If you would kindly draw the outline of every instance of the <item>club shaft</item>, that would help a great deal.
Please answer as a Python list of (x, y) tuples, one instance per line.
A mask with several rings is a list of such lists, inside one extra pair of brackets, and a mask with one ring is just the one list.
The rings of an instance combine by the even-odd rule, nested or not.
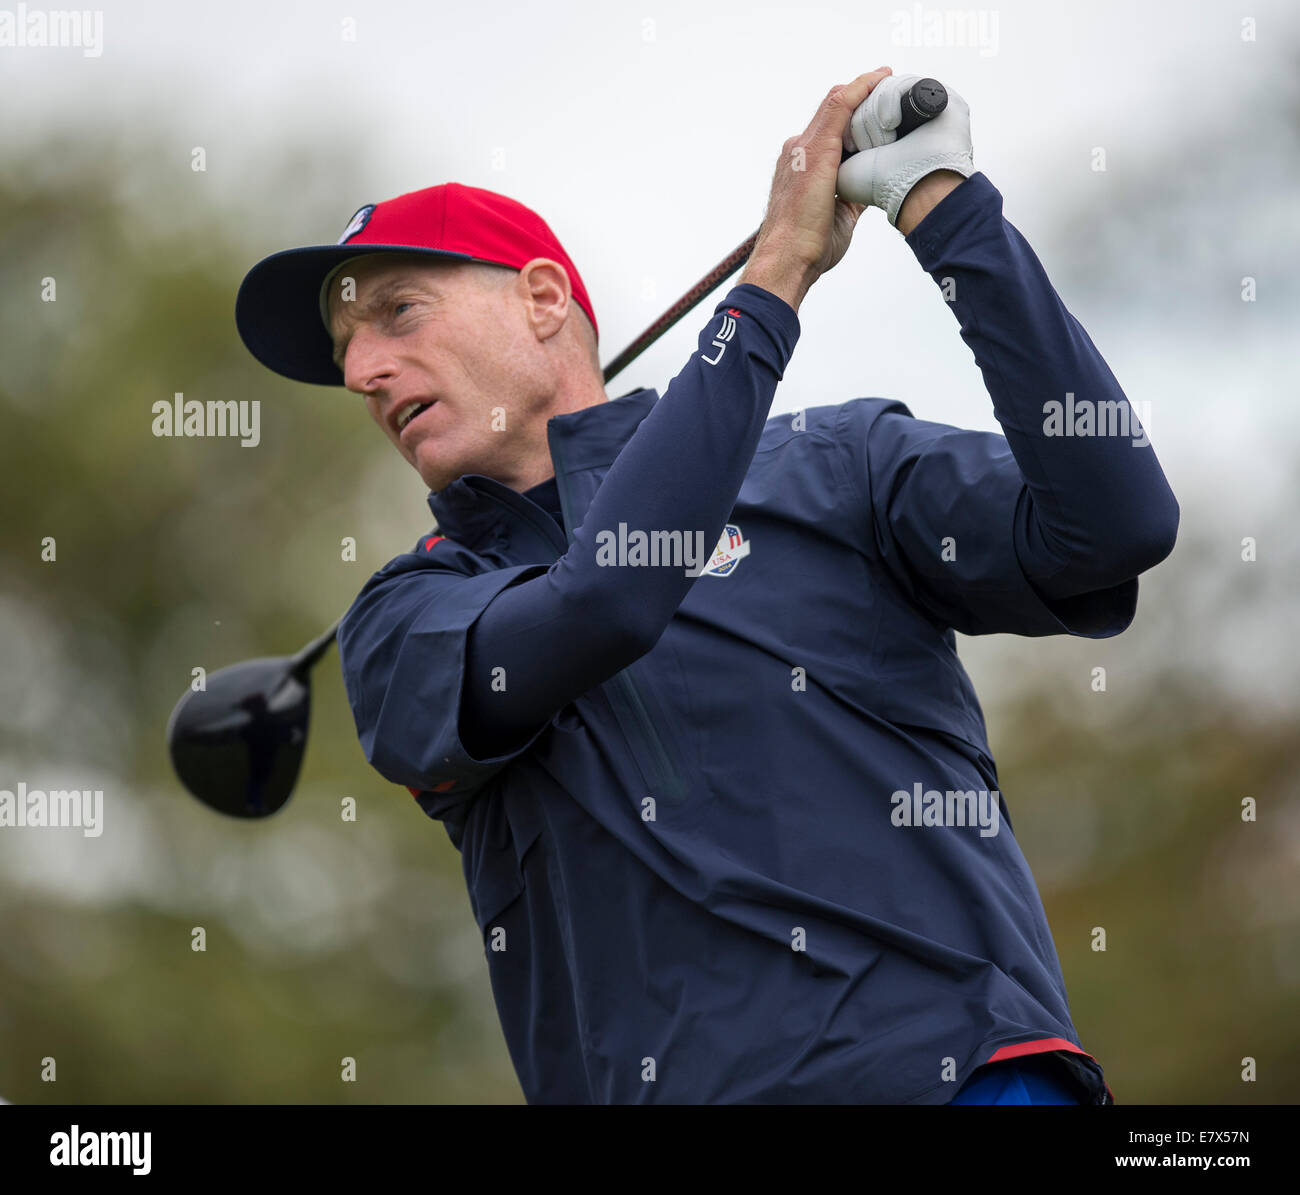
[(668, 331), (707, 295), (747, 261), (753, 250), (758, 234), (758, 230), (730, 253), (658, 318), (635, 340), (604, 368), (604, 381), (607, 383)]
[(290, 661), (290, 673), (301, 680), (335, 640), (341, 620), (341, 616), (324, 632), (300, 650)]

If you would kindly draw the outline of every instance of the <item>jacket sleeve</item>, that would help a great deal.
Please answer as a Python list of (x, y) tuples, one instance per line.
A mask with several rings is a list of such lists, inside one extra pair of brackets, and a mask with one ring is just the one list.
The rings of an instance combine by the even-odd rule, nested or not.
[(679, 563), (618, 568), (601, 559), (599, 535), (623, 524), (649, 532), (678, 530), (713, 547), (739, 492), (761, 435), (776, 388), (799, 335), (798, 316), (786, 302), (763, 289), (745, 283), (731, 289), (699, 336), (698, 349), (631, 435), (606, 473), (564, 555), (552, 565), (500, 570), (477, 576), (394, 562), (387, 576), (378, 573), (344, 618), (339, 639), (349, 697), (366, 757), (387, 778), (415, 789), (446, 793), (435, 817), (468, 798), (505, 764), (529, 747), (558, 711), (653, 648), (696, 578)]
[[(1002, 196), (981, 172), (974, 174), (950, 194), (906, 237), (919, 261), (941, 287), (981, 370), (1003, 436), (917, 420), (900, 403), (880, 412), (851, 451), (855, 473), (864, 482), (875, 536), (892, 571), (933, 615), (963, 633), (1077, 634), (1100, 638), (1124, 630), (1134, 614), (1138, 576), (1172, 551), (1180, 512), (1148, 437), (1118, 383), (1088, 335), (1060, 300), (1028, 243), (1002, 215)], [(1088, 434), (1066, 434), (1060, 411), (1094, 412)]]
[(1005, 437), (916, 419), (902, 402), (870, 401), (846, 404), (841, 445), (854, 445), (848, 466), (858, 487), (858, 508), (871, 512), (866, 533), (882, 566), (909, 598), (937, 622), (971, 636), (999, 632), (1033, 636), (1067, 633), (1095, 639), (1115, 635), (1127, 628), (1135, 614), (1138, 586), (1136, 578), (1074, 596), (1049, 599), (1031, 580), (1020, 559), (1027, 539), (1031, 497)]
[(448, 803), (476, 789), (532, 743), (544, 727), (538, 725), (527, 739), (496, 755), (472, 756), (460, 740), (458, 712), (464, 700), (466, 645), (469, 629), (491, 601), (508, 587), (545, 570), (542, 566), (523, 566), (468, 576), (452, 567), (432, 567), (430, 559), (413, 553), (398, 557), (370, 579), (340, 623), (338, 643), (344, 681), (362, 749), (370, 764), (385, 778)]

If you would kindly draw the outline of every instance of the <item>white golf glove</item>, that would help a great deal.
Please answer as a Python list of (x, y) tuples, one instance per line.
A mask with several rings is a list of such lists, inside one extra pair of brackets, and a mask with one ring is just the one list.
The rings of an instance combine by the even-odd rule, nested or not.
[(890, 224), (896, 226), (899, 211), (909, 191), (921, 178), (935, 170), (948, 169), (967, 177), (975, 172), (968, 105), (957, 93), (949, 89), (946, 110), (899, 139), (895, 131), (902, 118), (902, 98), (921, 75), (890, 76), (882, 80), (853, 115), (844, 138), (844, 148), (853, 154), (839, 166), (837, 196), (848, 201), (879, 207), (885, 211)]

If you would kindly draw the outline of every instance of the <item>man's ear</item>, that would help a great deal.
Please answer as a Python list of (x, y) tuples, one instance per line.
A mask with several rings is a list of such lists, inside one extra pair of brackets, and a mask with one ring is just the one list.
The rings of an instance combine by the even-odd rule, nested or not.
[(530, 306), (530, 317), (541, 339), (548, 339), (559, 331), (573, 311), (571, 286), (567, 272), (561, 264), (551, 259), (536, 258), (526, 263), (518, 273)]

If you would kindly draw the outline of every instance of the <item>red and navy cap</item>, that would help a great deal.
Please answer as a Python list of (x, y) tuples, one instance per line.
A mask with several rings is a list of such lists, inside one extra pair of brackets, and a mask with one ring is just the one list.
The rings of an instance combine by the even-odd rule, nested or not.
[(337, 268), (353, 258), (374, 253), (413, 253), (441, 259), (490, 263), (518, 269), (539, 256), (561, 263), (568, 273), (572, 296), (599, 332), (587, 291), (573, 263), (547, 224), (534, 212), (511, 198), (453, 181), (364, 206), (355, 213), (336, 244), (286, 250), (265, 258), (247, 273), (237, 294), (235, 316), (240, 337), (255, 358), (274, 371), (293, 380), (326, 385), (344, 385), (343, 374), (332, 360), (333, 342), (322, 316), (325, 287)]

